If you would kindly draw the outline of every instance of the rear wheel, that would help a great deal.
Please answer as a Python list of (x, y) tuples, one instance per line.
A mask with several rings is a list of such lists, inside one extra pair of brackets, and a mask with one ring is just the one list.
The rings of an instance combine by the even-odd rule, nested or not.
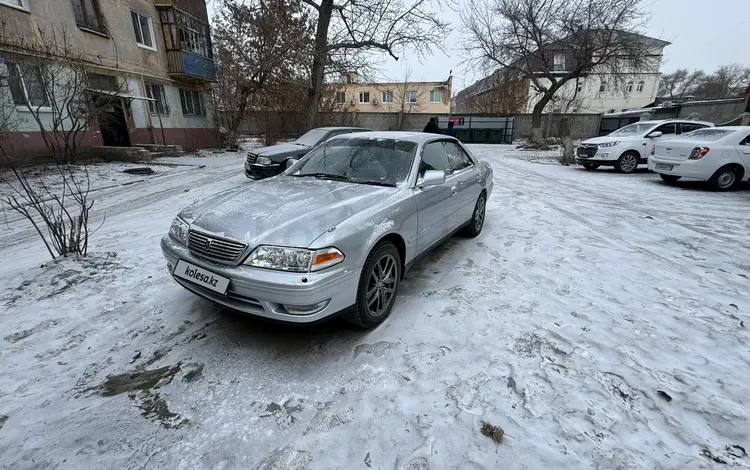
[(726, 191), (734, 189), (741, 179), (741, 171), (734, 167), (722, 167), (715, 172), (708, 182), (711, 188), (718, 191)]
[(622, 154), (616, 163), (615, 167), (618, 172), (625, 173), (629, 174), (634, 172), (637, 168), (639, 163), (639, 155), (633, 151), (629, 151)]
[(467, 236), (473, 238), (479, 235), (482, 231), (485, 217), (486, 207), (486, 196), (484, 192), (482, 192), (476, 202), (469, 225), (464, 228), (463, 233)]
[(661, 179), (666, 182), (669, 183), (673, 183), (678, 181), (681, 177), (681, 176), (674, 175), (660, 174)]
[(600, 166), (599, 164), (589, 163), (582, 163), (582, 166), (587, 170), (595, 170)]
[(355, 307), (347, 314), (346, 319), (350, 322), (365, 328), (372, 328), (383, 322), (390, 314), (396, 297), (401, 273), (401, 260), (397, 247), (390, 242), (386, 241), (377, 245), (370, 253), (365, 262), (360, 279)]

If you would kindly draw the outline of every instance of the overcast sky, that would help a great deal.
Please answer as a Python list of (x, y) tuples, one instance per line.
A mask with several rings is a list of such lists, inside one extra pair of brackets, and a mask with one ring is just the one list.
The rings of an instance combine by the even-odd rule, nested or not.
[[(668, 72), (678, 68), (703, 69), (709, 72), (714, 70), (718, 65), (735, 62), (750, 66), (750, 0), (643, 0), (644, 8), (652, 14), (648, 35), (672, 42), (665, 49), (665, 56), (661, 71)], [(454, 77), (454, 92), (461, 90), (482, 76), (479, 71), (468, 69), (461, 64), (462, 58), (458, 49), (461, 38), (461, 25), (458, 13), (444, 10), (439, 16), (444, 20), (453, 24), (453, 31), (446, 39), (446, 53), (435, 50), (434, 55), (423, 58), (420, 62), (416, 56), (407, 53), (397, 62), (390, 58), (384, 59), (381, 66), (383, 79), (393, 79), (403, 77), (406, 66), (412, 69), (410, 81), (437, 81), (446, 79), (452, 69)], [(460, 5), (463, 0), (457, 0)]]

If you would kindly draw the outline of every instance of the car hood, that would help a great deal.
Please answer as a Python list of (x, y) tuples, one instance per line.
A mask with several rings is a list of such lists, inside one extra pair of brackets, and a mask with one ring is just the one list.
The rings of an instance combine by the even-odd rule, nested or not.
[(638, 140), (642, 137), (626, 136), (617, 137), (607, 136), (601, 136), (603, 137), (598, 137), (585, 140), (581, 143), (586, 144), (599, 144), (611, 142), (626, 142), (634, 140)]
[(250, 183), (198, 202), (182, 211), (179, 216), (199, 230), (220, 236), (245, 242), (252, 247), (263, 244), (287, 246), (307, 247), (323, 233), (356, 213), (376, 206), (389, 196), (397, 192), (399, 188), (393, 188), (318, 179), (282, 176)]
[(274, 145), (251, 150), (248, 152), (260, 156), (271, 157), (285, 155), (292, 155), (296, 154), (303, 155), (310, 151), (311, 147), (289, 143)]

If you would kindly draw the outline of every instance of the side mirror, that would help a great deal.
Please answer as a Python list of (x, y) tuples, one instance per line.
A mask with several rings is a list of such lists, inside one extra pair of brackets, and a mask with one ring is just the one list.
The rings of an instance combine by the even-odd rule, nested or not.
[(293, 158), (291, 158), (286, 161), (286, 163), (285, 168), (287, 169), (292, 167), (292, 166), (298, 162), (298, 160)]
[(660, 131), (654, 131), (647, 135), (648, 138), (657, 138), (662, 136), (664, 134)]
[(427, 170), (424, 175), (419, 182), (419, 187), (426, 187), (439, 185), (444, 183), (446, 175), (445, 171), (437, 170)]

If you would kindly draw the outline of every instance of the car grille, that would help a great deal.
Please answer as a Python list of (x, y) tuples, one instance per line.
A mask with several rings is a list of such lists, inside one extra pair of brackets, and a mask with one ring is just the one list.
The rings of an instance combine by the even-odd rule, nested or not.
[(214, 237), (206, 234), (190, 230), (188, 240), (188, 247), (190, 251), (199, 255), (210, 258), (226, 262), (236, 262), (246, 249), (247, 245), (243, 243)]
[(251, 165), (254, 164), (258, 156), (258, 155), (252, 153), (248, 153), (247, 157), (246, 162)]
[(577, 156), (584, 158), (589, 158), (593, 157), (596, 153), (599, 145), (585, 144), (577, 147)]

